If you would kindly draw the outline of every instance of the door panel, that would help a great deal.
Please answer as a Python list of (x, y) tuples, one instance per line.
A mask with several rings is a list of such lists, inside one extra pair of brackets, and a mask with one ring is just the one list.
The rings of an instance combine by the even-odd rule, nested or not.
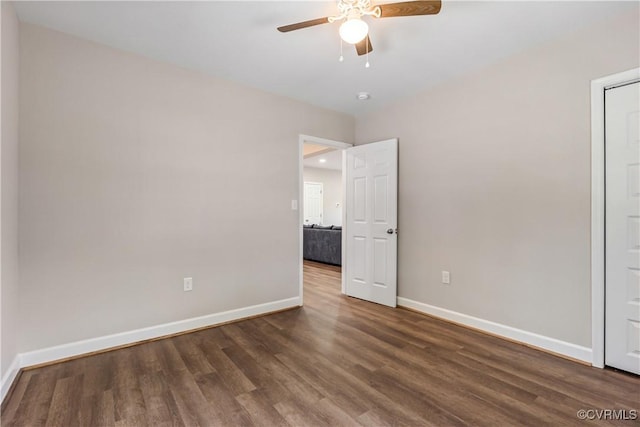
[(374, 178), (374, 221), (378, 223), (387, 223), (388, 221), (387, 203), (388, 197), (387, 191), (388, 181), (388, 176), (378, 176)]
[(640, 154), (639, 150), (640, 124), (640, 82), (611, 89), (605, 92), (605, 253), (605, 364), (640, 375), (640, 172)]
[(360, 284), (364, 284), (366, 281), (366, 237), (362, 236), (353, 236), (352, 245), (352, 258), (349, 267), (352, 271), (352, 280)]
[(346, 219), (343, 231), (346, 235), (344, 252), (346, 257), (344, 268), (346, 294), (366, 300), (394, 307), (396, 306), (397, 290), (397, 139), (358, 146), (345, 150)]
[(366, 177), (358, 177), (354, 178), (353, 185), (353, 190), (354, 192), (352, 200), (351, 200), (354, 206), (353, 215), (353, 220), (362, 223), (366, 221)]
[(376, 286), (386, 287), (387, 275), (387, 254), (389, 250), (387, 243), (387, 239), (374, 238), (373, 272), (373, 284)]

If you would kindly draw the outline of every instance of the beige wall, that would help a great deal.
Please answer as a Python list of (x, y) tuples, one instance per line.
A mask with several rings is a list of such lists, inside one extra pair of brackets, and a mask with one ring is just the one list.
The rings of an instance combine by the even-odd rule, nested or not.
[(8, 371), (18, 352), (17, 342), (18, 338), (18, 222), (18, 110), (19, 100), (18, 95), (19, 33), (18, 21), (11, 3), (2, 0), (0, 4), (1, 12), (1, 144), (0, 150), (1, 164), (1, 212), (0, 216), (1, 256), (0, 298), (1, 302), (1, 328), (0, 375), (4, 378)]
[[(297, 142), (300, 133), (345, 141), (354, 140), (353, 118), (29, 25), (21, 25), (20, 135), (20, 352), (290, 297), (297, 295), (297, 212), (290, 211), (290, 200), (298, 196)], [(636, 13), (528, 51), (357, 120), (355, 130), (358, 143), (400, 137), (399, 294), (404, 297), (586, 346), (590, 343), (589, 210), (589, 80), (639, 65), (637, 9)], [(6, 214), (16, 189), (10, 166), (5, 166), (5, 131), (17, 142), (17, 130), (5, 129), (5, 64), (10, 64), (17, 80), (17, 62), (5, 58), (5, 5), (3, 1), (2, 116), (2, 374), (15, 351), (16, 328), (4, 319), (16, 317), (17, 281), (5, 281), (5, 264), (17, 266), (17, 258), (5, 254), (5, 239), (17, 239), (4, 231), (17, 218)], [(194, 277), (194, 292), (182, 292), (182, 277)], [(452, 272), (452, 284), (447, 287), (439, 283), (443, 268)], [(268, 227), (255, 220), (256, 211), (270, 219)]]
[[(298, 296), (298, 212), (291, 211), (291, 200), (298, 197), (298, 137), (300, 133), (350, 142), (354, 139), (354, 118), (113, 49), (31, 25), (21, 24), (20, 198), (21, 351), (25, 351)], [(185, 293), (182, 289), (183, 277), (193, 277), (194, 291)]]
[[(637, 9), (627, 15), (515, 56), (357, 120), (356, 131), (358, 144), (399, 136), (399, 230), (399, 296), (580, 345), (590, 347), (590, 80), (640, 66), (640, 39)], [(451, 286), (440, 284), (440, 270), (451, 271)]]
[(324, 225), (342, 225), (342, 172), (334, 170), (328, 169), (308, 167), (304, 167), (303, 173), (305, 182), (319, 182), (323, 183), (323, 221)]

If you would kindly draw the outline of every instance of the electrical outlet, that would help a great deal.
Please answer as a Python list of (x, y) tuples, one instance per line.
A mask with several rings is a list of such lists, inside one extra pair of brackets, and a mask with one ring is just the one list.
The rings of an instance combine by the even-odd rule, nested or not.
[(194, 290), (193, 289), (193, 280), (190, 276), (189, 278), (184, 278), (184, 290), (185, 292)]
[(450, 284), (450, 272), (448, 271), (442, 271), (442, 283), (445, 284)]

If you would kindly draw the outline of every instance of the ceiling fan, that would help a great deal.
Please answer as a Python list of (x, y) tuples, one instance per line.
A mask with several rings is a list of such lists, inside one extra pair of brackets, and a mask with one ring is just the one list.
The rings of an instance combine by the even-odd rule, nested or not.
[(277, 30), (284, 33), (323, 24), (344, 21), (340, 26), (339, 33), (342, 39), (346, 42), (355, 45), (358, 55), (365, 55), (373, 50), (368, 33), (368, 25), (361, 18), (365, 16), (372, 16), (376, 18), (396, 17), (438, 14), (441, 8), (441, 0), (421, 0), (384, 4), (372, 6), (371, 0), (338, 0), (338, 15), (315, 19), (278, 27)]

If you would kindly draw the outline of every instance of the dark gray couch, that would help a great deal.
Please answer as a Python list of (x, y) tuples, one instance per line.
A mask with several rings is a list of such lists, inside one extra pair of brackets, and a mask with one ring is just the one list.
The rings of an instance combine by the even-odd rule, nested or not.
[(336, 265), (341, 265), (341, 252), (342, 232), (341, 227), (335, 226), (303, 225), (303, 259)]

